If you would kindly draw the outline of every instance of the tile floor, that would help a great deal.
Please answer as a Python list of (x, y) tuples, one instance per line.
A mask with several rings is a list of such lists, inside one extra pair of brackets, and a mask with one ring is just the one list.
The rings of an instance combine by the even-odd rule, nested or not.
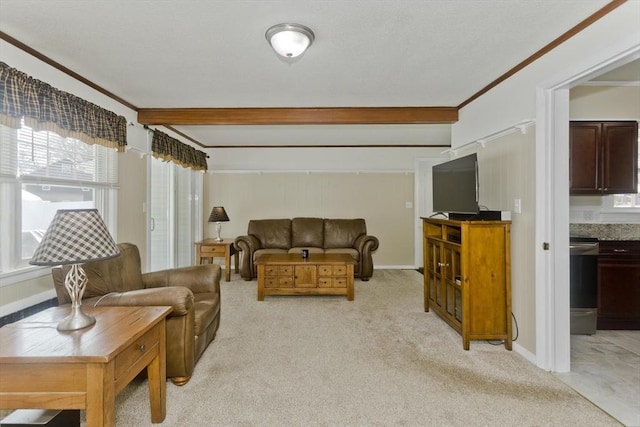
[(640, 427), (640, 331), (619, 331), (599, 330), (593, 335), (571, 335), (571, 373), (556, 374), (559, 378), (626, 426)]

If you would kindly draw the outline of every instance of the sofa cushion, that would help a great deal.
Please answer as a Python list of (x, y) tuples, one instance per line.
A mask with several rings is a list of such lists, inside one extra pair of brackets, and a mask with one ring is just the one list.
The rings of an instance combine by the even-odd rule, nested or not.
[(292, 238), (291, 247), (315, 247), (324, 248), (323, 218), (293, 218), (291, 222)]
[(258, 256), (265, 254), (280, 254), (287, 253), (288, 249), (259, 249), (254, 252), (253, 257), (254, 262), (256, 260)]
[(351, 248), (335, 248), (331, 249), (326, 249), (325, 252), (327, 254), (347, 254), (351, 255), (353, 259), (357, 262), (359, 261), (359, 257), (360, 255), (358, 251), (358, 250)]
[(265, 220), (250, 220), (248, 228), (248, 234), (254, 236), (260, 241), (262, 248), (275, 249), (287, 249), (291, 247), (291, 219), (267, 219)]
[(364, 219), (324, 219), (324, 249), (343, 248), (352, 248), (357, 237), (362, 234), (366, 234), (366, 225)]
[(326, 252), (323, 248), (307, 246), (303, 246), (305, 247), (294, 247), (288, 250), (289, 255), (290, 254), (300, 254), (302, 250), (302, 249), (306, 249), (312, 254), (322, 254)]

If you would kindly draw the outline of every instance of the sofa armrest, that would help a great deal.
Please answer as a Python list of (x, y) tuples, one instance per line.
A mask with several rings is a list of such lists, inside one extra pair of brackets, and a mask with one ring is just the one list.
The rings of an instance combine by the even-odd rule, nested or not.
[(200, 293), (220, 293), (220, 285), (221, 267), (217, 264), (202, 264), (198, 265), (157, 271), (143, 274), (142, 279), (144, 287), (148, 288), (185, 287), (195, 294)]
[(188, 288), (176, 286), (177, 287), (170, 287), (150, 289), (145, 289), (122, 292), (115, 292), (107, 294), (99, 298), (94, 304), (96, 306), (169, 306), (173, 309), (169, 316), (170, 317), (186, 315), (190, 310), (193, 310), (194, 302), (193, 294)]
[(378, 249), (379, 243), (377, 237), (369, 235), (361, 235), (354, 241), (354, 248), (357, 249), (360, 255), (360, 261), (358, 265), (359, 270), (357, 273), (361, 280), (368, 281), (373, 273), (373, 263), (372, 252)]
[(252, 253), (261, 248), (261, 244), (259, 240), (255, 236), (251, 235), (242, 235), (244, 236), (239, 236), (235, 239), (234, 244), (235, 248), (240, 251), (244, 251)]
[(379, 243), (377, 237), (369, 235), (361, 235), (356, 238), (354, 244), (354, 248), (358, 250), (361, 254), (366, 252), (369, 253), (378, 249)]
[(240, 274), (243, 279), (247, 280), (251, 280), (254, 276), (253, 253), (262, 247), (260, 242), (254, 235), (244, 235), (236, 238), (234, 242), (234, 246), (238, 251), (242, 251), (242, 258), (240, 268)]

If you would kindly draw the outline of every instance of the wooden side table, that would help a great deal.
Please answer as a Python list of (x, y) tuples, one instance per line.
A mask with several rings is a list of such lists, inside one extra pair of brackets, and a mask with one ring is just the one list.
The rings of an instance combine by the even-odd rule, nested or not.
[(0, 327), (0, 409), (40, 408), (45, 409), (86, 409), (86, 427), (115, 426), (115, 397), (142, 369), (147, 368), (152, 423), (160, 423), (166, 418), (166, 333), (165, 318), (171, 311), (171, 307), (152, 306), (140, 307), (82, 307), (86, 313), (96, 318), (96, 324), (76, 331), (58, 331), (55, 325), (69, 313), (69, 306), (51, 308), (19, 321)]
[(230, 262), (231, 255), (235, 256), (234, 257), (235, 273), (239, 273), (239, 253), (233, 245), (233, 239), (225, 239), (221, 242), (216, 241), (212, 237), (195, 243), (196, 251), (196, 264), (202, 264), (208, 262), (213, 264), (213, 258), (225, 258), (225, 278), (227, 282), (229, 282), (231, 273)]

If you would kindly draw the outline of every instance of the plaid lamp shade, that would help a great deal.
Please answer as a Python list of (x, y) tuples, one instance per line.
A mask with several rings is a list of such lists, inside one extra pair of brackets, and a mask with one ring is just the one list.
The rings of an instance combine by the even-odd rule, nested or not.
[(230, 220), (224, 208), (225, 207), (213, 207), (208, 222), (223, 222), (230, 221)]
[(106, 259), (115, 257), (119, 255), (119, 251), (100, 215), (96, 209), (79, 209), (75, 210), (58, 210), (38, 247), (29, 263), (35, 265), (50, 265), (73, 264)]

